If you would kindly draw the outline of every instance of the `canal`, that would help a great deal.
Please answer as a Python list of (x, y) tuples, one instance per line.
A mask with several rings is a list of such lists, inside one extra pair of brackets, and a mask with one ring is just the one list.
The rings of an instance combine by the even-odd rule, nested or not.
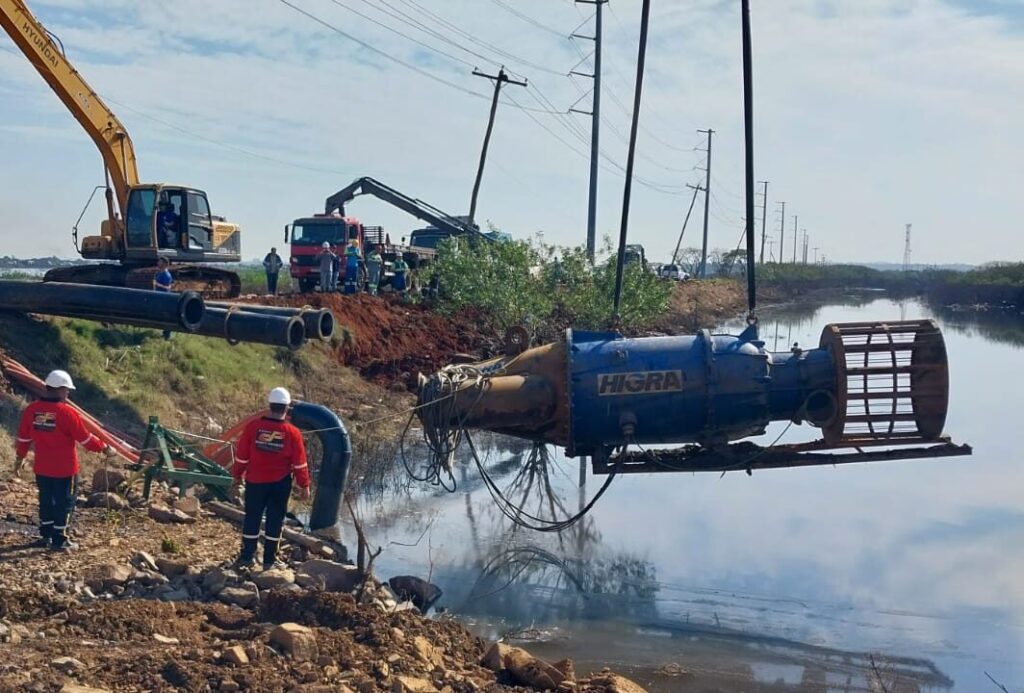
[[(1016, 691), (1024, 687), (1024, 480), (1018, 434), (1024, 398), (1020, 375), (1024, 327), (1020, 317), (999, 312), (955, 312), (869, 294), (825, 304), (792, 304), (762, 311), (761, 332), (770, 349), (784, 350), (794, 342), (814, 347), (825, 323), (935, 316), (944, 330), (951, 370), (951, 403), (946, 429), (956, 441), (974, 445), (973, 457), (724, 474), (669, 474), (620, 476), (583, 520), (562, 533), (541, 533), (516, 527), (497, 508), (470, 459), (460, 459), (455, 492), (415, 483), (389, 483), (359, 499), (370, 542), (385, 547), (375, 566), (379, 575), (416, 574), (438, 584), (445, 592), (439, 604), (483, 637), (516, 640), (538, 655), (555, 659), (571, 655), (582, 672), (606, 663), (655, 691), (743, 690), (747, 691), (998, 690), (988, 676)], [(538, 517), (557, 518), (573, 514), (605, 480), (591, 475), (578, 487), (579, 463), (550, 450), (540, 456), (518, 441), (479, 435), (482, 462), (504, 493), (515, 496)], [(810, 441), (815, 429), (774, 423), (756, 443)], [(719, 331), (740, 332), (741, 323), (721, 325)]]

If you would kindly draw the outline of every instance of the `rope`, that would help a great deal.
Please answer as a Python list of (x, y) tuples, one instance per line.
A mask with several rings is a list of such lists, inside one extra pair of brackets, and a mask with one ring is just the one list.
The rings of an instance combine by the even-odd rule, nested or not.
[[(400, 439), (400, 454), (404, 467), (411, 478), (417, 481), (438, 485), (450, 492), (455, 492), (457, 484), (452, 472), (452, 462), (465, 432), (465, 422), (482, 397), (487, 380), (481, 371), (469, 364), (448, 365), (432, 377), (421, 390), (420, 403), (409, 417)], [(416, 410), (420, 410), (421, 434), (428, 451), (424, 472), (418, 475), (410, 466), (406, 453), (406, 437), (416, 417)], [(456, 394), (473, 390), (476, 394), (476, 398), (460, 417), (456, 406)], [(442, 472), (446, 473), (447, 481), (443, 476)]]

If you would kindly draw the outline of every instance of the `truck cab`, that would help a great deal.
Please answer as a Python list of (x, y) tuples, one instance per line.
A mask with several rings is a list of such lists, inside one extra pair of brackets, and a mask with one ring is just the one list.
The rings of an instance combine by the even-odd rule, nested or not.
[(339, 282), (344, 278), (346, 266), (344, 259), (344, 249), (351, 241), (355, 241), (360, 250), (364, 251), (364, 235), (363, 226), (357, 218), (334, 214), (325, 214), (297, 219), (291, 224), (285, 226), (284, 241), (290, 245), (290, 259), (289, 264), (291, 277), (297, 281), (300, 291), (304, 293), (313, 290), (320, 280), (319, 264), (317, 257), (320, 253), (324, 242), (331, 243), (340, 259)]

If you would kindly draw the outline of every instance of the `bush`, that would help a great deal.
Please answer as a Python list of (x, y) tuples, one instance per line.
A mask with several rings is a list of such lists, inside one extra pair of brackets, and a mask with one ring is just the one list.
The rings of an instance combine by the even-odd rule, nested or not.
[[(469, 307), (483, 308), (500, 328), (525, 324), (535, 333), (558, 317), (582, 329), (603, 329), (610, 326), (616, 270), (610, 243), (606, 238), (601, 254), (605, 259), (590, 267), (584, 247), (559, 247), (531, 241), (485, 243), (453, 238), (441, 243), (436, 267), (443, 287), (442, 309), (454, 310)], [(622, 298), (620, 308), (620, 327), (627, 330), (644, 329), (666, 310), (671, 285), (644, 271), (638, 263), (629, 263), (624, 270)]]

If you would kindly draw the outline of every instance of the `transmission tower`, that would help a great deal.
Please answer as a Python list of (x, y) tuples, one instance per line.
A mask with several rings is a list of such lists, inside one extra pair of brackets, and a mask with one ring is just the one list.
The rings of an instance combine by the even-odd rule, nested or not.
[(905, 245), (903, 261), (903, 272), (909, 271), (911, 259), (911, 224), (905, 224)]

